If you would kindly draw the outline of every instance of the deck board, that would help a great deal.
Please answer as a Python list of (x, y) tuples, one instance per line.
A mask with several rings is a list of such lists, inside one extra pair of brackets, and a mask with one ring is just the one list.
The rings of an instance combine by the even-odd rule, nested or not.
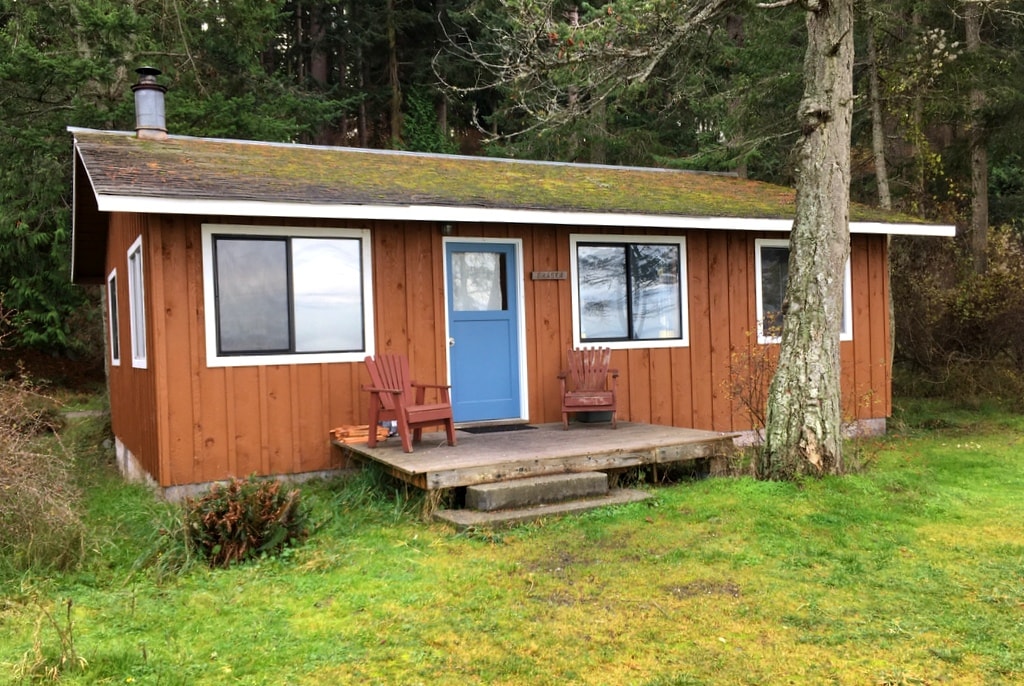
[(561, 423), (537, 425), (536, 429), (480, 434), (457, 431), (457, 446), (447, 446), (443, 433), (427, 433), (411, 454), (403, 453), (399, 437), (393, 437), (370, 449), (364, 444), (334, 444), (349, 457), (376, 462), (393, 475), (426, 490), (452, 488), (517, 478), (569, 472), (596, 471), (680, 462), (728, 455), (733, 452), (733, 434), (648, 424), (620, 422), (616, 430), (605, 424), (573, 424), (569, 431), (563, 431)]

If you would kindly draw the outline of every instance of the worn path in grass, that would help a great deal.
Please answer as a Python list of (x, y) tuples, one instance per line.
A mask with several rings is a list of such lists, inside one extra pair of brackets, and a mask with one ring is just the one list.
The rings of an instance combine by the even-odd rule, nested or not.
[(332, 517), (307, 545), (280, 559), (215, 572), (196, 566), (178, 575), (161, 576), (159, 559), (148, 569), (132, 571), (158, 507), (143, 492), (106, 480), (93, 493), (93, 522), (99, 532), (96, 552), (81, 572), (50, 578), (25, 578), (7, 585), (0, 611), (0, 673), (59, 654), (58, 630), (45, 621), (35, 630), (42, 608), (52, 609), (60, 624), (61, 599), (73, 598), (74, 648), (88, 666), (64, 673), (63, 683), (258, 684), (862, 684), (889, 683), (1009, 684), (1024, 681), (1024, 526), (1019, 504), (1024, 493), (1024, 419), (1001, 416), (979, 426), (953, 417), (938, 431), (915, 430), (855, 448), (869, 467), (855, 476), (796, 484), (716, 479), (656, 488), (653, 501), (533, 525), (502, 534), (463, 534), (419, 521), (399, 492), (385, 495), (367, 479), (305, 488), (316, 517)]

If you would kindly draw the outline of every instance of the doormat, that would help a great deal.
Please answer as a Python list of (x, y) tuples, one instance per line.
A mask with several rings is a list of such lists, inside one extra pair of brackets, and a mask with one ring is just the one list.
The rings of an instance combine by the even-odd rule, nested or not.
[(508, 425), (501, 425), (481, 426), (461, 428), (459, 430), (467, 433), (476, 434), (484, 434), (536, 429), (538, 427), (525, 424), (510, 424)]

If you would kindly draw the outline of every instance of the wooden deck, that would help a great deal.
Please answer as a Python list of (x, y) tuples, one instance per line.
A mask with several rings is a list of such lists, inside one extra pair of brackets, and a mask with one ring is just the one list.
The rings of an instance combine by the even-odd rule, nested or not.
[(424, 434), (422, 443), (415, 445), (412, 453), (403, 453), (399, 437), (392, 437), (371, 449), (365, 443), (347, 444), (335, 442), (339, 450), (356, 460), (377, 462), (394, 476), (426, 490), (445, 489), (533, 476), (571, 472), (604, 471), (651, 465), (659, 465), (728, 456), (734, 452), (732, 434), (647, 424), (619, 422), (617, 430), (606, 424), (573, 423), (568, 431), (563, 431), (561, 424), (542, 424), (530, 429), (477, 434), (457, 429), (457, 446), (447, 446), (443, 432)]

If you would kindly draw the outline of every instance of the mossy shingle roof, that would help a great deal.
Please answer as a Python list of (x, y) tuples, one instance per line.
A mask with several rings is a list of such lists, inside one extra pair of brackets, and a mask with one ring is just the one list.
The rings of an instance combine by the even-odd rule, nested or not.
[[(726, 175), (670, 170), (553, 163), (241, 141), (171, 136), (165, 140), (142, 140), (130, 134), (73, 129), (76, 149), (103, 212), (107, 199), (126, 198), (296, 205), (454, 207), (499, 210), (586, 213), (590, 214), (791, 219), (794, 211), (793, 189)], [(912, 224), (921, 220), (858, 205), (851, 208), (852, 221)]]

